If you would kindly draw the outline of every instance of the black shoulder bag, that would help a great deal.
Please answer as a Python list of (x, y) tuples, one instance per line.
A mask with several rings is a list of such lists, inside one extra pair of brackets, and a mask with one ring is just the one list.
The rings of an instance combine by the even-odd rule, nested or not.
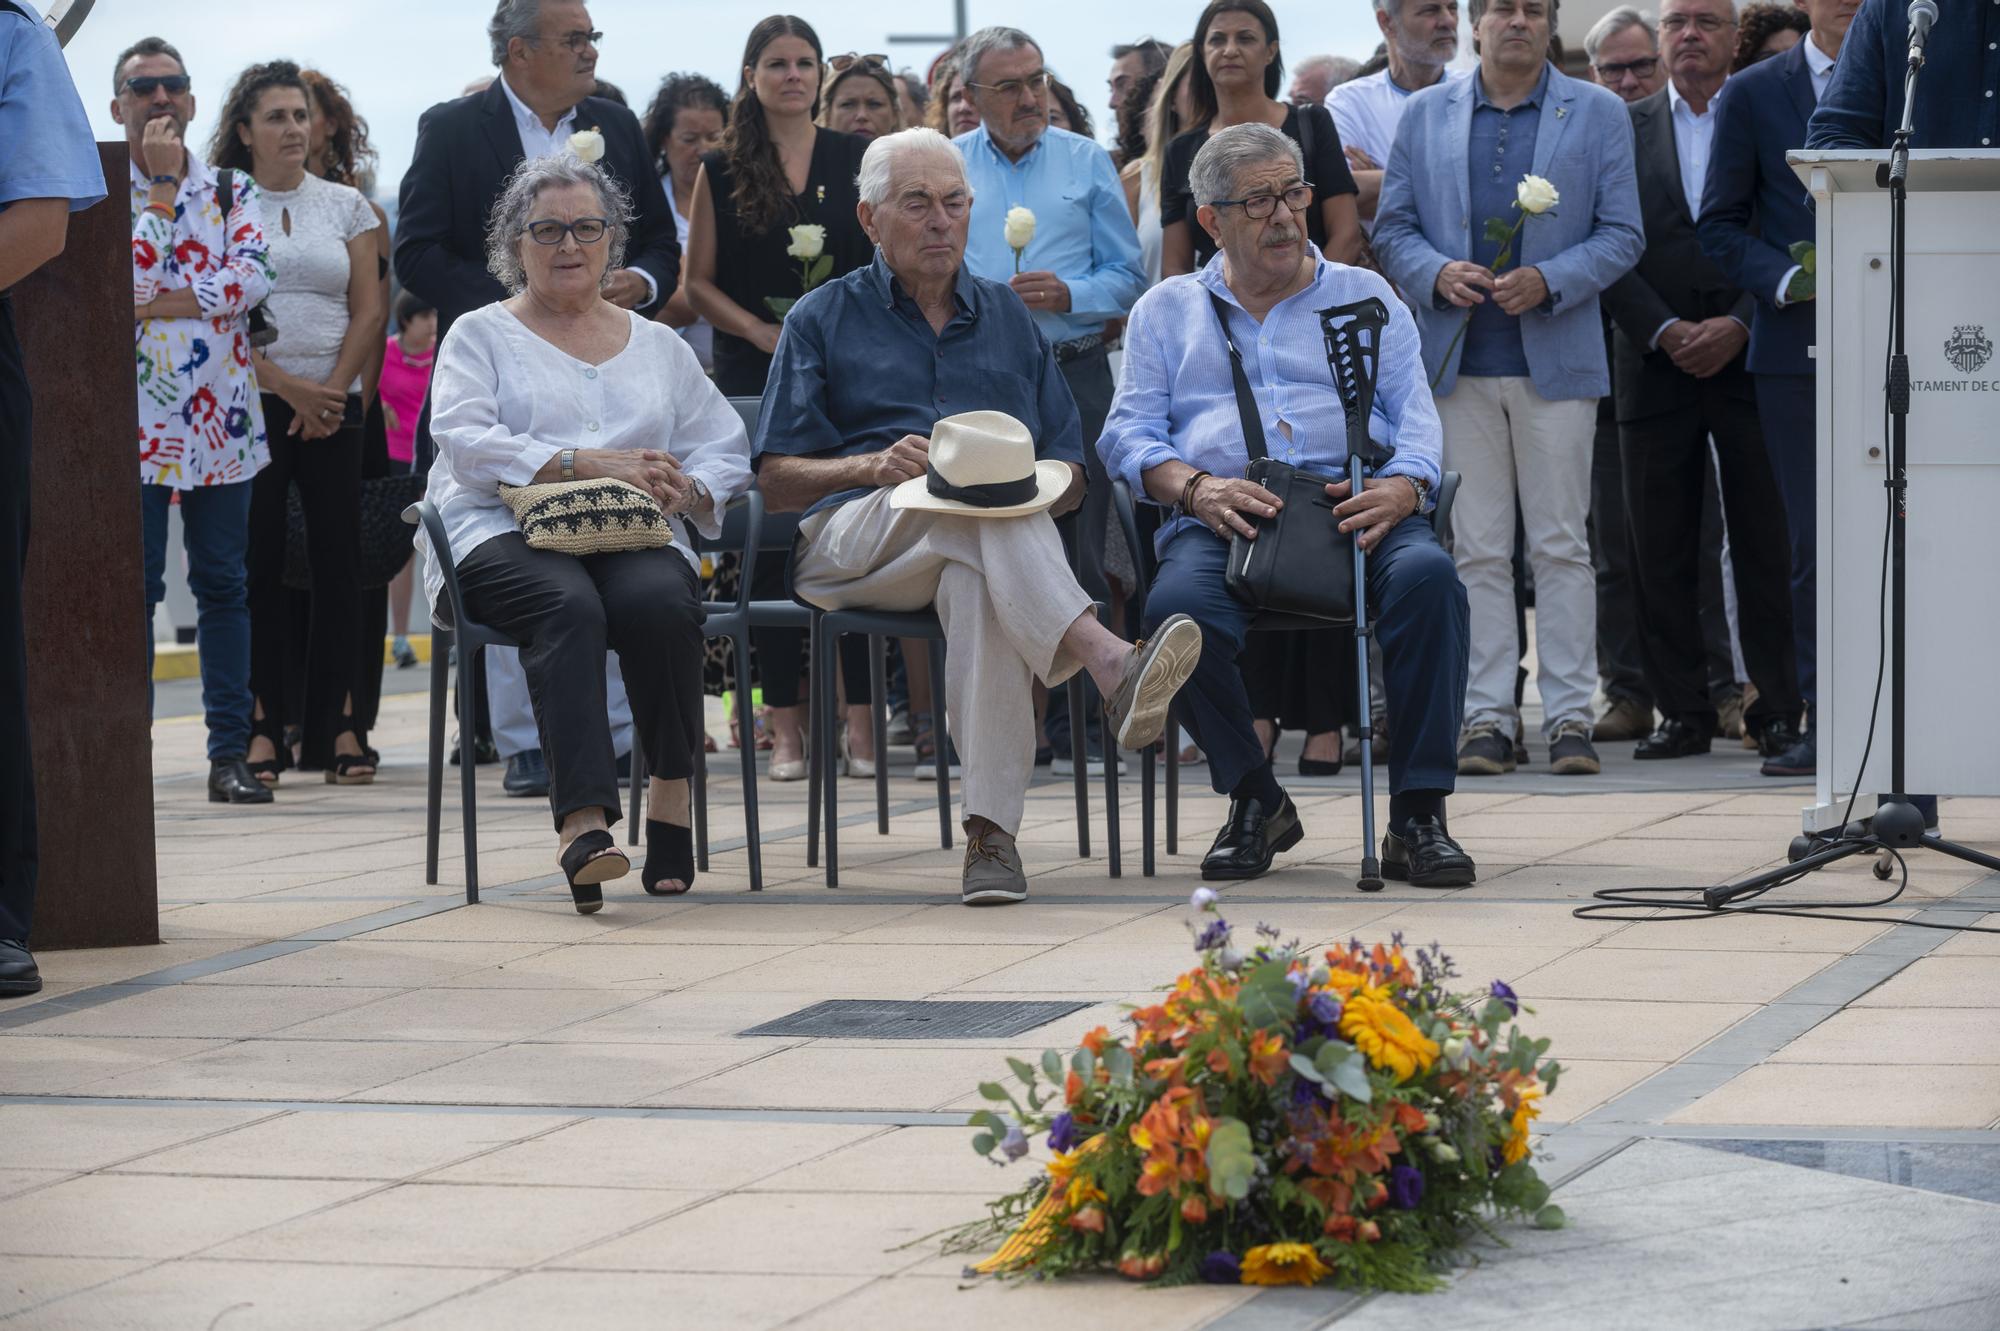
[[(247, 313), (246, 338), (251, 347), (260, 349), (268, 346), (278, 338), (279, 330), (264, 302), (260, 302)], [(234, 203), (234, 169), (222, 168), (217, 173), (218, 180), (216, 198), (224, 223), (225, 249), (228, 232), (228, 219)]]
[[(1339, 531), (1325, 487), (1348, 478), (1304, 471), (1267, 455), (1259, 412), (1227, 320), (1227, 302), (1210, 293), (1230, 356), (1235, 393), (1249, 461), (1245, 476), (1283, 501), (1277, 515), (1266, 519), (1242, 515), (1258, 531), (1255, 540), (1232, 534), (1224, 579), (1231, 595), (1263, 614), (1302, 617), (1340, 625), (1354, 622), (1356, 593), (1352, 537)], [(1393, 454), (1375, 446), (1367, 434), (1379, 357), (1380, 335), (1389, 317), (1380, 299), (1319, 311), (1334, 381), (1343, 403), (1350, 457), (1373, 469)]]

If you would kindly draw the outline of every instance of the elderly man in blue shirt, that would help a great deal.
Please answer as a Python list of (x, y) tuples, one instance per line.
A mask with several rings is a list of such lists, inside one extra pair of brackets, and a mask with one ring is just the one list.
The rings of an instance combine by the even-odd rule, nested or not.
[[(965, 260), (973, 274), (1010, 285), (1033, 315), (1035, 325), (1054, 346), (1057, 365), (1077, 405), (1089, 484), (1077, 522), (1078, 566), (1085, 587), (1100, 598), (1108, 593), (1107, 570), (1130, 581), (1121, 542), (1107, 549), (1108, 485), (1093, 451), (1115, 391), (1102, 332), (1105, 322), (1124, 316), (1146, 288), (1139, 241), (1118, 175), (1105, 149), (1085, 137), (1049, 125), (1049, 78), (1039, 46), (1021, 30), (995, 26), (976, 31), (966, 41), (961, 58), (965, 87), (982, 124), (954, 140), (967, 161), (967, 176), (975, 195)], [(1066, 773), (1071, 750), (1066, 709), (1052, 708), (1048, 728), (1058, 776)], [(1018, 207), (1033, 213), (1033, 236), (1017, 255), (1006, 219)], [(1094, 735), (1089, 745), (1093, 764), (1101, 757)]]
[(945, 697), (950, 727), (963, 755), (966, 850), (961, 899), (970, 906), (1025, 900), (1026, 880), (1015, 842), (1035, 761), (1032, 681), (1053, 686), (1086, 669), (1106, 699), (1107, 721), (1118, 743), (1135, 750), (1158, 739), (1169, 703), (1200, 657), (1201, 632), (1186, 616), (1170, 619), (1138, 648), (1104, 629), (1072, 572), (1050, 514), (1080, 502), (1084, 480), (1077, 411), (1050, 345), (1006, 286), (975, 276), (963, 262), (974, 196), (959, 149), (934, 130), (913, 128), (872, 142), (858, 174), (858, 220), (878, 249), (875, 262), (809, 292), (788, 315), (777, 347), (753, 447), (760, 486), (775, 511), (803, 511), (794, 570), (795, 591), (820, 608), (910, 611), (935, 606), (948, 644)]
[(1391, 822), (1382, 850), (1383, 874), (1421, 886), (1463, 886), (1475, 880), (1474, 863), (1448, 835), (1444, 803), (1456, 780), (1455, 746), (1467, 680), (1467, 598), (1426, 517), (1441, 481), (1439, 420), (1424, 379), (1418, 333), (1405, 307), (1379, 275), (1327, 261), (1308, 241), (1299, 215), (1313, 202), (1298, 146), (1272, 126), (1248, 124), (1222, 129), (1203, 146), (1190, 171), (1198, 222), (1216, 238), (1220, 250), (1199, 273), (1169, 278), (1137, 303), (1127, 330), (1124, 378), (1099, 448), (1108, 471), (1170, 512), (1157, 535), (1158, 571), (1147, 598), (1149, 622), (1186, 614), (1203, 628), (1203, 654), (1180, 705), (1191, 732), (1208, 756), (1214, 789), (1231, 797), (1228, 819), (1202, 865), (1210, 880), (1256, 878), (1303, 835), (1298, 814), (1255, 733), (1248, 695), (1237, 662), (1253, 612), (1225, 589), (1229, 539), (1274, 514), (1278, 498), (1245, 478), (1248, 458), (1231, 369), (1230, 340), (1239, 348), (1270, 456), (1307, 471), (1342, 474), (1348, 451), (1345, 410), (1329, 362), (1318, 311), (1377, 296), (1391, 314), (1382, 340), (1370, 435), (1394, 453), (1353, 497), (1345, 481), (1327, 486), (1333, 517), (1368, 552), (1368, 594), (1384, 656), (1390, 744)]
[(107, 188), (91, 129), (55, 37), (26, 3), (0, 3), (0, 999), (40, 991), (40, 973), (28, 948), (38, 860), (37, 829), (26, 683), (23, 583), (29, 520), (31, 415), (28, 385), (8, 290), (63, 251), (70, 215), (105, 199)]

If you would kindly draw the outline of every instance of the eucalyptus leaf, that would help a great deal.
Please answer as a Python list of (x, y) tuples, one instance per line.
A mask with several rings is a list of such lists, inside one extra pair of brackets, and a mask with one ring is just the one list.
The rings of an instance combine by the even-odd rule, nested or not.
[(1025, 1061), (1017, 1058), (1009, 1057), (1005, 1060), (1014, 1074), (1022, 1083), (1031, 1085), (1035, 1080), (1035, 1072), (1033, 1067)]
[(1004, 1121), (992, 1111), (983, 1108), (970, 1113), (967, 1126), (987, 1128), (996, 1133), (1004, 1133), (1006, 1125)]
[(997, 1143), (993, 1134), (989, 1132), (982, 1132), (972, 1137), (972, 1148), (979, 1154), (983, 1156), (989, 1156), (995, 1148)]
[(1060, 1056), (1055, 1050), (1045, 1050), (1042, 1055), (1041, 1062), (1042, 1071), (1049, 1081), (1059, 1084), (1063, 1079), (1063, 1064)]
[(1331, 1071), (1330, 1078), (1335, 1087), (1352, 1098), (1363, 1103), (1371, 1103), (1373, 1098), (1373, 1087), (1366, 1070), (1365, 1063), (1360, 1060), (1346, 1060), (1336, 1065)]
[(1327, 1078), (1313, 1062), (1301, 1053), (1293, 1053), (1289, 1059), (1290, 1066), (1300, 1076), (1321, 1086), (1327, 1084)]
[(1542, 1206), (1536, 1213), (1534, 1219), (1536, 1226), (1547, 1231), (1566, 1227), (1566, 1215), (1560, 1206), (1553, 1204)]
[(1211, 1187), (1220, 1195), (1238, 1201), (1246, 1199), (1256, 1173), (1257, 1160), (1250, 1129), (1243, 1121), (1232, 1117), (1215, 1120), (1206, 1153), (1206, 1162)]
[(997, 1101), (1005, 1101), (1009, 1099), (1009, 1093), (996, 1082), (981, 1082), (978, 1087), (978, 1093), (984, 1098)]
[(1132, 1054), (1121, 1046), (1111, 1046), (1104, 1051), (1102, 1062), (1114, 1085), (1122, 1086), (1129, 1085), (1134, 1074), (1135, 1066)]
[(1240, 989), (1238, 1001), (1247, 1026), (1252, 1029), (1274, 1027), (1291, 1021), (1297, 1014), (1297, 997), (1285, 962), (1274, 960), (1258, 964), (1250, 969)]

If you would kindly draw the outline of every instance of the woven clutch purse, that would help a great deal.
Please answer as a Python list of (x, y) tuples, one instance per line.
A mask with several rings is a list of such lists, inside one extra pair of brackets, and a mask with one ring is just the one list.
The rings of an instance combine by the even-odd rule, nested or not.
[(510, 507), (529, 547), (573, 555), (583, 555), (662, 547), (673, 541), (667, 516), (651, 495), (630, 483), (608, 478), (499, 487), (500, 499)]

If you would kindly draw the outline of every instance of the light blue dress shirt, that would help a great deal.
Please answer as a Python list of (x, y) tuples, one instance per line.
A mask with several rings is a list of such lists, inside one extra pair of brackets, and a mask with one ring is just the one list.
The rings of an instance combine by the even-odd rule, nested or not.
[(54, 35), (41, 21), (35, 7), (16, 0), (25, 15), (0, 9), (0, 209), (22, 198), (66, 198), (73, 213), (106, 198), (107, 190), (94, 135)]
[(1034, 322), (1053, 344), (1100, 333), (1105, 322), (1125, 315), (1146, 289), (1139, 239), (1119, 179), (1105, 150), (1091, 140), (1051, 126), (1019, 162), (1010, 161), (992, 141), (983, 124), (953, 140), (966, 158), (968, 181), (975, 193), (964, 263), (977, 276), (1004, 283), (1015, 275), (1015, 256), (1004, 237), (1004, 218), (1011, 208), (1024, 205), (1036, 215), (1033, 239), (1020, 260), (1020, 271), (1052, 271), (1070, 287), (1070, 312), (1034, 311)]
[[(1123, 379), (1097, 446), (1108, 472), (1127, 481), (1136, 498), (1145, 499), (1141, 473), (1174, 459), (1231, 479), (1245, 475), (1248, 462), (1227, 348), (1209, 295), (1212, 291), (1230, 306), (1230, 327), (1259, 409), (1268, 455), (1302, 469), (1338, 476), (1347, 460), (1345, 413), (1330, 369), (1319, 311), (1375, 296), (1388, 308), (1370, 424), (1370, 438), (1396, 451), (1377, 474), (1409, 476), (1427, 483), (1433, 504), (1441, 478), (1441, 426), (1424, 371), (1419, 334), (1407, 309), (1379, 274), (1327, 261), (1314, 249), (1314, 282), (1270, 309), (1261, 324), (1245, 311), (1224, 280), (1225, 255), (1219, 253), (1198, 273), (1167, 278), (1137, 302), (1126, 328)], [(1162, 526), (1158, 548), (1194, 518), (1182, 516)]]

